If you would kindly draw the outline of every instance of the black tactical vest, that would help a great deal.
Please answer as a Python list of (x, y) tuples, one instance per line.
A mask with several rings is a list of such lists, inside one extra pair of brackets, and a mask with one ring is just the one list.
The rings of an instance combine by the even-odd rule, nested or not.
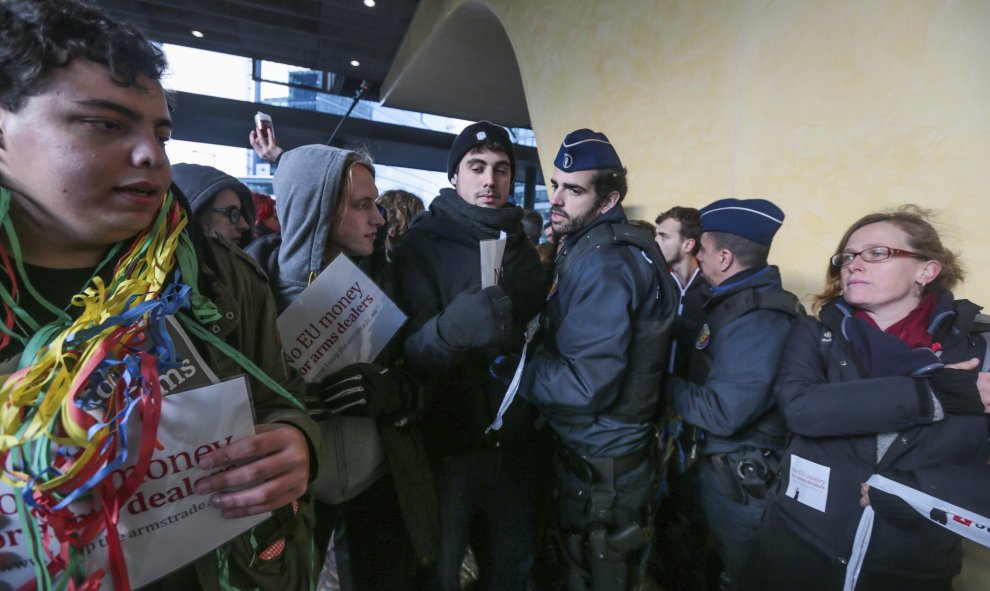
[[(754, 289), (747, 289), (731, 295), (714, 307), (705, 317), (699, 338), (709, 339), (709, 345), (701, 349), (695, 348), (691, 353), (688, 379), (693, 383), (701, 385), (705, 384), (714, 360), (711, 343), (716, 340), (721, 329), (734, 320), (752, 311), (759, 310), (772, 310), (786, 314), (794, 318), (805, 315), (804, 309), (795, 295), (786, 291), (758, 291)], [(733, 436), (718, 436), (717, 440), (738, 443), (740, 447), (752, 447), (770, 449), (781, 449), (786, 442), (788, 432), (782, 417), (775, 406)], [(708, 433), (707, 438), (717, 438)]]
[(667, 269), (666, 261), (649, 231), (623, 223), (605, 223), (594, 227), (576, 242), (558, 264), (556, 271), (558, 281), (565, 277), (570, 267), (585, 254), (604, 246), (613, 244), (630, 245), (641, 250), (653, 265), (658, 281), (662, 312), (659, 319), (634, 318), (632, 324), (632, 334), (626, 369), (624, 373), (619, 395), (614, 403), (602, 413), (624, 421), (638, 423), (652, 420), (656, 414), (665, 362), (669, 355), (669, 342), (676, 311), (678, 291)]

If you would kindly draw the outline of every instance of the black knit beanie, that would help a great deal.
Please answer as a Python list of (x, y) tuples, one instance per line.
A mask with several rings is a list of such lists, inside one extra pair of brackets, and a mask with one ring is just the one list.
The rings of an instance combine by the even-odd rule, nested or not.
[(504, 145), (509, 158), (512, 176), (515, 180), (516, 158), (513, 144), (506, 129), (488, 121), (480, 121), (465, 128), (456, 138), (450, 150), (448, 158), (448, 181), (457, 173), (460, 160), (470, 151), (488, 142), (496, 142)]

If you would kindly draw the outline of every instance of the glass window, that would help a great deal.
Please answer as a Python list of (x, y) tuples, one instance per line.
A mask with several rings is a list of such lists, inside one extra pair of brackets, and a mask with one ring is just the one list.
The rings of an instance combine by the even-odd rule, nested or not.
[(169, 70), (163, 80), (164, 86), (169, 89), (237, 100), (254, 101), (254, 83), (251, 76), (252, 59), (203, 50), (168, 44), (163, 44), (162, 48), (169, 62)]
[(172, 164), (187, 163), (211, 166), (235, 177), (244, 176), (248, 169), (249, 158), (254, 155), (252, 150), (234, 147), (178, 140), (170, 140), (166, 145), (166, 152)]
[[(333, 87), (335, 74), (284, 64), (235, 56), (163, 43), (162, 48), (171, 66), (163, 84), (170, 89), (218, 97), (342, 115), (351, 105), (354, 97), (335, 95), (325, 90)], [(173, 140), (168, 143), (167, 153), (173, 163), (187, 162), (213, 166), (233, 176), (249, 178), (263, 185), (270, 176), (271, 166), (257, 158), (249, 148), (222, 146)], [(390, 124), (455, 134), (460, 133), (471, 121), (385, 107), (375, 102), (361, 100), (351, 113), (352, 117)], [(450, 186), (445, 173), (376, 165), (377, 185), (380, 191), (396, 188), (404, 189), (420, 196), (428, 204), (441, 188)], [(512, 128), (510, 132), (516, 145), (535, 146), (535, 137), (531, 129)], [(535, 207), (540, 212), (547, 209), (545, 187), (538, 186)], [(521, 182), (516, 184), (515, 199), (521, 204), (525, 192)]]

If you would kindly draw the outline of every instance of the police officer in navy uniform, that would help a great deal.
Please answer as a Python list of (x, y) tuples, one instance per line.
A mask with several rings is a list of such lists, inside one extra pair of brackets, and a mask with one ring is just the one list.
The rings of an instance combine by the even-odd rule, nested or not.
[(520, 394), (536, 405), (559, 437), (555, 461), (557, 488), (556, 514), (562, 541), (569, 589), (633, 589), (639, 584), (641, 559), (652, 535), (652, 513), (658, 485), (657, 431), (654, 424), (676, 293), (661, 253), (649, 231), (629, 226), (621, 202), (627, 191), (626, 171), (606, 135), (583, 128), (566, 136), (555, 160), (550, 201), (552, 232), (563, 240), (543, 320), (542, 343), (525, 367)]
[(748, 561), (755, 542), (768, 488), (772, 485), (787, 432), (775, 407), (771, 390), (781, 350), (793, 319), (803, 312), (796, 297), (782, 289), (778, 268), (767, 264), (771, 241), (784, 220), (784, 213), (771, 202), (760, 199), (722, 199), (701, 210), (701, 247), (697, 255), (702, 272), (710, 285), (703, 324), (697, 336), (689, 360), (688, 379), (673, 375), (666, 385), (672, 407), (686, 422), (703, 430), (698, 473), (705, 516), (716, 540), (723, 567), (720, 589), (736, 589), (739, 572)]

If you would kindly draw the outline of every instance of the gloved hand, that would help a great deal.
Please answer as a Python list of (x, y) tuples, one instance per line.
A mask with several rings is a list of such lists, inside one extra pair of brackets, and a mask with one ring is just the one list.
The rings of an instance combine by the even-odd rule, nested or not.
[(349, 366), (324, 379), (320, 384), (319, 393), (323, 407), (332, 414), (362, 417), (377, 417), (390, 415), (415, 406), (417, 386), (410, 376), (400, 371), (394, 371), (389, 368), (377, 364), (357, 363)]
[(469, 290), (461, 293), (447, 306), (437, 320), (437, 328), (440, 338), (450, 346), (457, 349), (469, 349), (493, 346), (502, 342), (510, 335), (512, 327), (512, 302), (501, 286), (495, 285), (479, 290)]
[(937, 370), (929, 378), (932, 390), (946, 414), (971, 415), (979, 415), (984, 413), (984, 406), (977, 385), (978, 371), (947, 368)]
[(883, 491), (875, 487), (870, 487), (868, 495), (870, 504), (876, 513), (877, 517), (900, 529), (911, 529), (924, 521), (919, 513), (901, 498)]

